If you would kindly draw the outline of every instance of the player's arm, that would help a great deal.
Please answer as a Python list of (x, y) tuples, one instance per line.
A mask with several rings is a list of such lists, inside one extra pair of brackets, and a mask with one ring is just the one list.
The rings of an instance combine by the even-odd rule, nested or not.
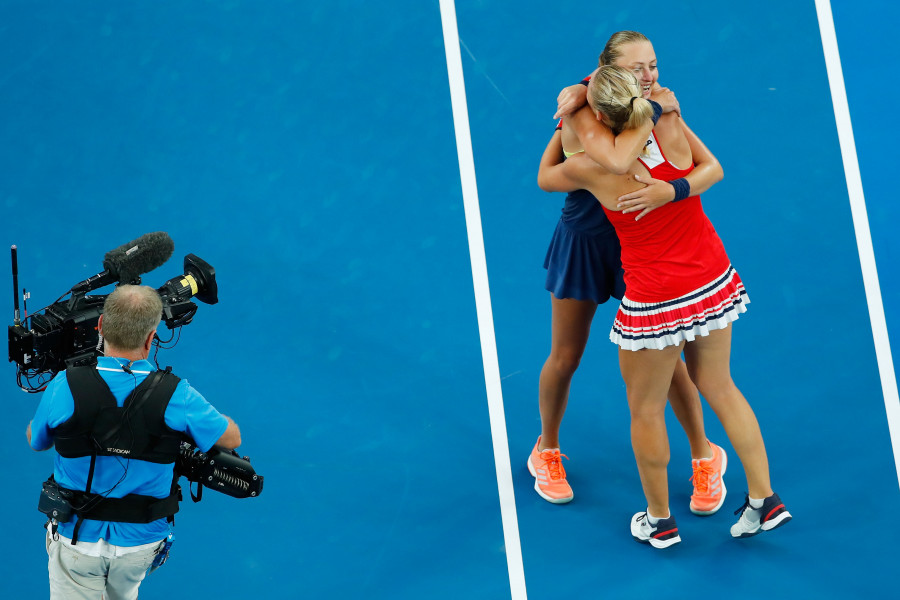
[(690, 147), (695, 168), (685, 178), (690, 184), (691, 195), (698, 195), (704, 193), (716, 183), (723, 179), (724, 173), (722, 166), (712, 153), (686, 124), (681, 118), (681, 125)]
[(569, 163), (579, 162), (575, 159), (584, 157), (575, 156), (564, 162), (560, 131), (555, 131), (542, 156), (539, 168), (538, 179), (538, 185), (542, 190), (550, 192), (569, 192), (584, 188), (584, 180), (580, 175), (581, 171), (577, 169), (567, 168)]
[(642, 127), (623, 131), (617, 136), (613, 134), (611, 130), (599, 121), (597, 117), (589, 107), (583, 107), (570, 116), (566, 117), (565, 121), (572, 127), (588, 157), (611, 173), (622, 175), (627, 173), (645, 146), (648, 137), (653, 127), (653, 123), (649, 119)]
[(560, 119), (565, 116), (573, 113), (587, 104), (587, 85), (590, 79), (590, 75), (581, 82), (577, 84), (565, 87), (558, 96), (557, 101), (558, 105), (556, 114), (554, 116), (555, 119)]
[[(694, 169), (683, 178), (689, 184), (688, 195), (692, 196), (701, 194), (723, 178), (723, 170), (717, 159), (690, 129), (686, 125), (683, 120), (679, 118), (679, 123), (683, 130), (690, 147)], [(635, 176), (636, 181), (644, 183), (646, 187), (618, 198), (617, 205), (624, 213), (628, 213), (640, 211), (636, 218), (638, 220), (653, 210), (676, 199), (676, 190), (672, 183), (660, 180)]]
[(558, 183), (552, 173), (552, 168), (562, 163), (564, 158), (561, 141), (561, 130), (557, 129), (554, 133), (545, 149), (540, 161), (537, 181), (538, 187), (544, 191), (549, 192), (568, 191), (564, 189), (559, 189), (553, 184)]

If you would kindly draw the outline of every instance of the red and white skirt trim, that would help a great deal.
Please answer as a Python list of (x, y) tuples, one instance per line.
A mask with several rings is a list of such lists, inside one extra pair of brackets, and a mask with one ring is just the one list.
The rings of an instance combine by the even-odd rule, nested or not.
[(626, 350), (659, 349), (680, 344), (684, 341), (693, 341), (696, 337), (709, 335), (710, 331), (726, 328), (730, 323), (738, 319), (739, 314), (745, 312), (750, 301), (740, 277), (730, 264), (725, 273), (708, 284), (678, 298), (656, 303), (639, 303), (628, 299), (627, 289), (616, 316), (610, 335), (611, 341)]

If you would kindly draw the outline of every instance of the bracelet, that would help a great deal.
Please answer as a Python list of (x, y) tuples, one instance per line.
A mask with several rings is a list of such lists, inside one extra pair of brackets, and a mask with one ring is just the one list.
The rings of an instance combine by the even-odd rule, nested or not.
[(690, 188), (690, 183), (684, 178), (680, 178), (668, 182), (675, 188), (675, 197), (672, 202), (675, 202), (687, 198), (691, 195)]
[(652, 121), (654, 126), (656, 125), (663, 112), (663, 110), (660, 104), (652, 100), (648, 100), (653, 108), (653, 112)]

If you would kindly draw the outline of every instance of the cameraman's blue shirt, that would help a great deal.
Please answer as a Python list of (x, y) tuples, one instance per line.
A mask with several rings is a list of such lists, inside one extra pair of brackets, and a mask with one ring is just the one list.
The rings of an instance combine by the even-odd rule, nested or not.
[[(170, 495), (174, 464), (160, 464), (109, 456), (97, 457), (91, 492), (114, 498), (123, 497), (131, 493), (163, 498)], [(228, 425), (227, 419), (182, 378), (165, 410), (165, 424), (174, 430), (187, 433), (202, 452), (208, 451), (224, 433)], [(53, 445), (52, 430), (66, 421), (74, 414), (74, 401), (64, 372), (60, 372), (46, 387), (32, 423), (31, 446), (36, 450), (46, 450)], [(86, 519), (81, 526), (78, 539), (85, 542), (95, 542), (101, 539), (118, 546), (134, 546), (158, 541), (166, 537), (169, 528), (165, 518), (146, 524), (111, 522)], [(121, 368), (130, 362), (122, 358), (99, 357), (97, 369), (121, 407), (128, 396), (155, 368), (148, 360), (140, 360), (131, 365), (132, 376)], [(71, 489), (85, 490), (91, 457), (67, 458), (56, 455), (53, 475), (60, 486)], [(77, 520), (73, 519), (68, 523), (60, 524), (58, 530), (61, 535), (71, 538)]]

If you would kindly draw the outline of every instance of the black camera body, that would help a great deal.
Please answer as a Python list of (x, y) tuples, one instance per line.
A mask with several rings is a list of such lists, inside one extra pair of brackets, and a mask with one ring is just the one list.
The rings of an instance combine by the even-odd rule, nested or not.
[[(50, 378), (68, 367), (94, 364), (100, 351), (98, 323), (107, 295), (86, 295), (83, 284), (74, 286), (68, 299), (56, 302), (22, 320), (18, 321), (18, 296), (16, 296), (16, 322), (8, 328), (9, 361), (17, 364), (17, 381), (22, 389), (31, 392), (40, 391), (48, 378), (40, 379), (41, 375), (50, 374)], [(191, 299), (195, 297), (207, 304), (218, 303), (215, 269), (205, 261), (191, 253), (184, 258), (184, 274), (171, 279), (157, 289), (163, 304), (162, 322), (171, 330), (190, 323), (198, 307)], [(125, 283), (141, 283), (138, 278)], [(37, 377), (37, 384), (30, 381)]]
[(81, 296), (74, 302), (59, 302), (49, 306), (41, 313), (36, 313), (29, 318), (31, 330), (19, 325), (9, 326), (9, 360), (18, 364), (19, 368), (31, 370), (37, 374), (45, 372), (55, 373), (68, 367), (91, 364), (96, 357), (99, 339), (97, 327), (106, 296)]

